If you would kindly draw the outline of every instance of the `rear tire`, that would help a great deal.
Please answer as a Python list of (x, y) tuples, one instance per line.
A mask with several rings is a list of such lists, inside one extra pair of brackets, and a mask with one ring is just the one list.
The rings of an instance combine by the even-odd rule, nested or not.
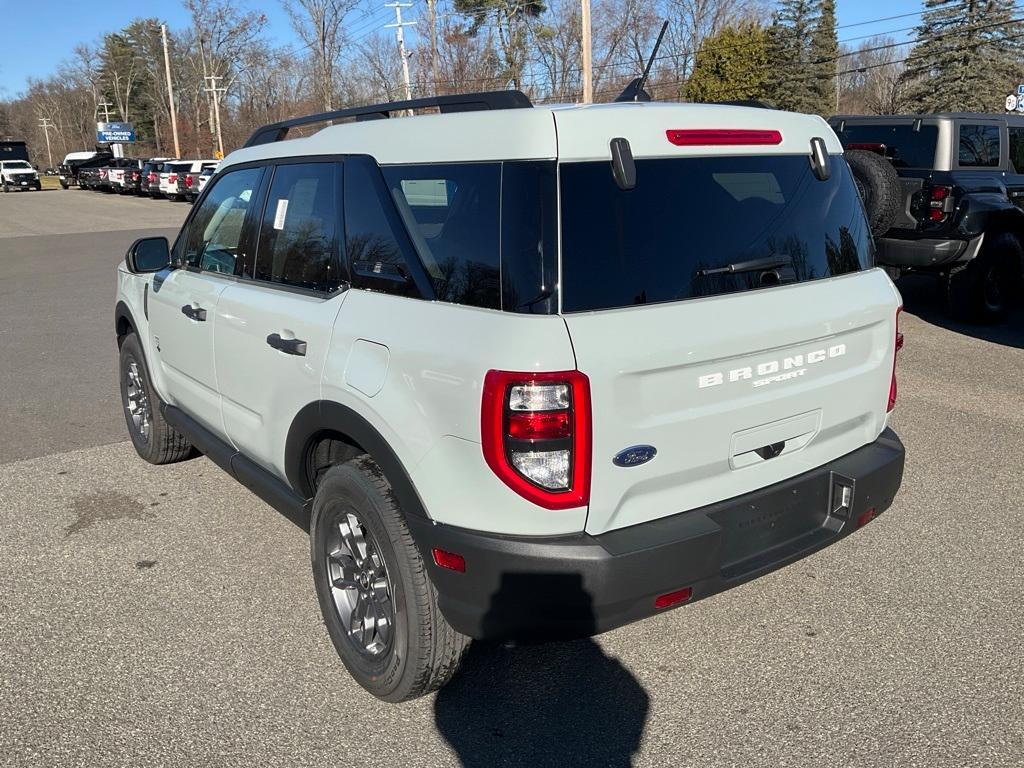
[[(455, 674), (470, 640), (450, 627), (438, 609), (437, 595), (381, 468), (368, 456), (360, 456), (326, 471), (314, 497), (311, 521), (311, 558), (317, 597), (330, 638), (350, 674), (365, 690), (385, 701), (398, 702), (416, 698), (444, 686)], [(350, 555), (351, 551), (362, 553), (357, 558)]]
[(120, 352), (119, 376), (123, 408), (130, 437), (139, 456), (151, 464), (165, 464), (184, 460), (192, 453), (192, 447), (188, 440), (167, 423), (160, 408), (160, 400), (151, 383), (141, 346), (135, 333), (129, 333), (122, 341)]
[(948, 281), (948, 303), (951, 314), (959, 320), (975, 323), (993, 323), (1006, 319), (1011, 303), (1019, 288), (1024, 251), (1019, 240), (1011, 233), (1000, 233), (985, 241), (978, 256), (968, 263), (957, 265), (951, 270)]
[(843, 153), (853, 174), (855, 182), (864, 204), (872, 234), (878, 238), (890, 229), (900, 211), (902, 200), (901, 188), (898, 176), (890, 163), (884, 158), (873, 152), (865, 150), (849, 150)]

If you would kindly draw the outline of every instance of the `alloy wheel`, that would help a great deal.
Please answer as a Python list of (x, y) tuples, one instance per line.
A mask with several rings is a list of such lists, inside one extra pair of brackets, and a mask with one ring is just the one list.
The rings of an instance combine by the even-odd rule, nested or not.
[(370, 657), (377, 657), (387, 651), (392, 641), (394, 624), (393, 591), (384, 561), (372, 535), (351, 509), (337, 512), (328, 528), (326, 568), (333, 601), (338, 616), (350, 640), (359, 652)]
[(125, 407), (131, 422), (140, 438), (144, 441), (148, 441), (151, 425), (151, 416), (149, 400), (138, 363), (134, 360), (130, 360), (125, 372), (126, 388), (126, 400)]

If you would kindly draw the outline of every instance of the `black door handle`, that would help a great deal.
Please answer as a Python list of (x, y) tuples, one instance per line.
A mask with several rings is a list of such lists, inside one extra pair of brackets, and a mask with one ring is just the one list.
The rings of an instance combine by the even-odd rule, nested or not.
[(282, 337), (277, 333), (269, 334), (266, 340), (267, 344), (272, 347), (287, 354), (302, 356), (306, 355), (307, 345), (306, 341), (294, 338), (287, 339)]
[(207, 321), (206, 320), (207, 313), (205, 309), (190, 305), (185, 305), (180, 309), (184, 315), (190, 319), (201, 322)]

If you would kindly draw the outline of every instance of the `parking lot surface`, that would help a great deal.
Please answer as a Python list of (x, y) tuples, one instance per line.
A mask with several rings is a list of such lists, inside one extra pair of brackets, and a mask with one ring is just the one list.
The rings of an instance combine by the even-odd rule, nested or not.
[(346, 675), (321, 623), (309, 572), (307, 535), (202, 458), (161, 469), (142, 463), (126, 440), (118, 396), (113, 321), (114, 268), (135, 236), (175, 230), (187, 206), (74, 191), (0, 197), (0, 708), (0, 766), (254, 765), (565, 766), (1021, 766), (1024, 753), (1024, 604), (1020, 571), (1024, 508), (1020, 494), (1024, 444), (1024, 316), (997, 328), (971, 328), (947, 322), (929, 281), (904, 281), (906, 345), (899, 362), (900, 395), (893, 423), (908, 448), (904, 487), (890, 510), (853, 537), (779, 572), (708, 600), (586, 641), (514, 648), (475, 643), (462, 673), (441, 693), (396, 707), (371, 698)]

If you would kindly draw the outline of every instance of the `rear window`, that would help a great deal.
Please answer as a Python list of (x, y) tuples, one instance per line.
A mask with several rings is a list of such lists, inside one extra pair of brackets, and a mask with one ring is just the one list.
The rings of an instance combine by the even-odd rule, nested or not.
[(938, 127), (934, 125), (921, 125), (919, 131), (914, 131), (912, 123), (894, 125), (890, 124), (867, 124), (847, 123), (842, 131), (836, 131), (844, 147), (848, 149), (858, 148), (880, 151), (898, 168), (932, 168), (935, 161), (935, 154), (938, 136)]
[(674, 301), (825, 278), (866, 269), (873, 264), (872, 241), (848, 165), (833, 156), (831, 178), (822, 182), (813, 175), (807, 156), (773, 156), (636, 160), (637, 182), (635, 189), (623, 192), (615, 183), (608, 162), (571, 163), (561, 166), (562, 252), (562, 308), (566, 313)]

